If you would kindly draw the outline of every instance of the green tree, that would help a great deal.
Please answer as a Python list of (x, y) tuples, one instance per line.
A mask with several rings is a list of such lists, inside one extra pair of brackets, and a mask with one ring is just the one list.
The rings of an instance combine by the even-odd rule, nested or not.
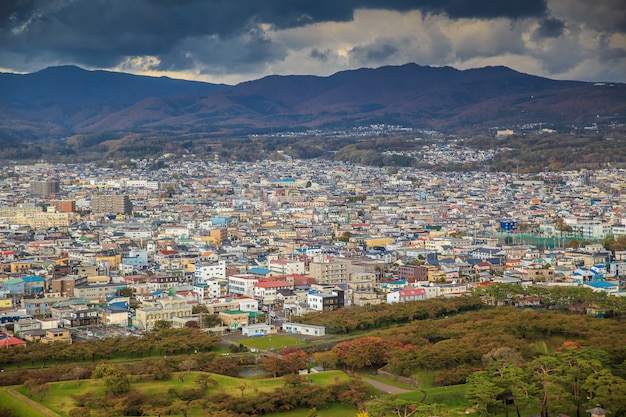
[(569, 409), (568, 404), (572, 403), (577, 412), (577, 416), (580, 417), (585, 397), (583, 386), (589, 376), (603, 369), (608, 363), (608, 358), (606, 352), (597, 349), (587, 348), (581, 348), (576, 345), (569, 345), (561, 347), (556, 353), (555, 356), (559, 362), (559, 373), (562, 378), (562, 382), (568, 395), (563, 397), (567, 402), (563, 405)]
[(588, 376), (585, 381), (583, 387), (588, 394), (589, 401), (587, 405), (591, 407), (597, 403), (602, 404), (609, 409), (613, 415), (626, 415), (626, 384), (626, 380), (618, 376), (613, 375), (610, 369), (605, 368)]
[(100, 363), (95, 369), (92, 375), (93, 378), (102, 378), (108, 391), (113, 394), (121, 394), (129, 391), (131, 382), (129, 373), (124, 368), (119, 365), (111, 363)]
[(487, 416), (493, 413), (497, 407), (501, 405), (501, 396), (504, 392), (503, 388), (494, 382), (490, 374), (486, 371), (478, 371), (468, 377), (465, 394), (466, 399), (473, 405), (479, 416)]

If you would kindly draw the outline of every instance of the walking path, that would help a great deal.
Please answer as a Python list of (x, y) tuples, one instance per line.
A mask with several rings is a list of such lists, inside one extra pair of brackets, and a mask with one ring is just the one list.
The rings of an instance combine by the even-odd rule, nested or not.
[(401, 388), (372, 379), (366, 377), (362, 377), (361, 379), (384, 393), (393, 394), (397, 394), (414, 391), (413, 390)]
[(9, 388), (5, 390), (8, 394), (12, 396), (43, 414), (43, 415), (51, 417), (59, 417), (59, 414), (52, 411), (40, 404), (21, 394)]

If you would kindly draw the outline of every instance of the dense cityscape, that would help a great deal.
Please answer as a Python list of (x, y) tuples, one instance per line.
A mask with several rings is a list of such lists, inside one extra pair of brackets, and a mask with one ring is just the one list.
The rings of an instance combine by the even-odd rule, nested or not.
[[(506, 173), (437, 173), (404, 169), (384, 169), (320, 160), (290, 160), (227, 164), (188, 159), (164, 160), (163, 168), (153, 172), (146, 168), (155, 161), (139, 160), (133, 169), (100, 168), (93, 165), (17, 165), (3, 170), (0, 214), (2, 219), (3, 305), (26, 315), (51, 316), (50, 304), (74, 306), (76, 298), (100, 303), (126, 287), (142, 298), (157, 291), (141, 301), (155, 303), (160, 298), (186, 300), (184, 316), (190, 321), (192, 303), (215, 305), (232, 297), (250, 297), (256, 314), (272, 308), (272, 316), (288, 308), (290, 318), (323, 307), (310, 299), (316, 294), (330, 296), (341, 287), (344, 305), (376, 304), (390, 300), (389, 293), (411, 288), (428, 288), (428, 296), (467, 292), (476, 282), (503, 282), (549, 285), (583, 285), (618, 294), (626, 269), (623, 248), (612, 253), (605, 240), (626, 235), (623, 189), (626, 185), (624, 170), (613, 170), (547, 173), (530, 177)], [(90, 313), (88, 323), (116, 324), (147, 330), (153, 326), (133, 308), (119, 315), (122, 321), (116, 323), (109, 312), (106, 323), (101, 322), (104, 310)], [(54, 312), (53, 318), (70, 325), (76, 309), (69, 308)], [(297, 295), (296, 302), (284, 302), (287, 295)]]

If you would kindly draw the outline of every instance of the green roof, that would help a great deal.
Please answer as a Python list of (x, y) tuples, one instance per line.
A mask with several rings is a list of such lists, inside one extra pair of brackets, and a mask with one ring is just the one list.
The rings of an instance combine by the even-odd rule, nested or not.
[(240, 310), (229, 310), (231, 311), (226, 311), (222, 313), (229, 314), (233, 314), (231, 315), (240, 314), (247, 314), (247, 312), (244, 312)]
[(17, 279), (11, 279), (4, 281), (4, 285), (13, 285), (18, 284), (23, 282), (24, 281), (20, 278), (15, 278)]

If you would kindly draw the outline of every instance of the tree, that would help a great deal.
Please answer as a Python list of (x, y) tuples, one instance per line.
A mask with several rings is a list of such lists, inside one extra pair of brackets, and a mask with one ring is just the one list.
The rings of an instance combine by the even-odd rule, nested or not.
[(286, 372), (283, 362), (280, 356), (274, 354), (266, 356), (263, 360), (262, 365), (263, 369), (271, 373), (275, 377), (282, 374)]
[(613, 375), (610, 369), (603, 369), (598, 372), (593, 373), (586, 378), (583, 388), (588, 392), (589, 404), (590, 406), (598, 403), (610, 408), (613, 415), (626, 415), (626, 396), (623, 395), (626, 393), (626, 380), (620, 377)]
[(39, 402), (41, 402), (50, 388), (49, 384), (40, 379), (32, 379), (27, 381), (24, 385), (28, 388), (31, 394), (37, 398)]
[(299, 370), (306, 368), (309, 362), (309, 355), (301, 349), (284, 349), (282, 353), (282, 360), (285, 371), (293, 374), (297, 374)]
[(125, 369), (118, 365), (110, 363), (100, 363), (95, 369), (92, 375), (93, 378), (102, 378), (109, 392), (113, 394), (118, 394), (128, 392), (130, 389), (130, 374)]
[(584, 396), (583, 385), (589, 376), (602, 370), (608, 363), (608, 358), (606, 352), (597, 349), (587, 348), (580, 348), (578, 345), (571, 345), (563, 346), (556, 352), (555, 356), (559, 362), (559, 372), (568, 394), (567, 397), (574, 405), (577, 411), (577, 416), (580, 417)]
[(72, 417), (90, 417), (91, 413), (89, 408), (87, 407), (77, 407), (79, 408), (74, 408), (69, 410), (69, 416)]
[(350, 370), (366, 367), (381, 365), (386, 363), (387, 354), (391, 346), (389, 342), (379, 337), (364, 337), (356, 339), (342, 342), (334, 346), (332, 350), (336, 355), (339, 361), (343, 362)]
[(487, 416), (494, 411), (492, 410), (501, 404), (499, 397), (503, 394), (504, 390), (494, 382), (487, 371), (477, 371), (468, 377), (467, 382), (465, 396), (468, 401), (474, 406), (479, 416)]
[(153, 376), (154, 380), (166, 380), (170, 378), (171, 374), (171, 370), (167, 362), (163, 359), (153, 359), (146, 361), (145, 372)]
[(582, 244), (576, 238), (573, 238), (567, 243), (566, 247), (569, 248), (577, 248)]
[(179, 368), (187, 373), (189, 373), (192, 369), (197, 367), (198, 366), (198, 362), (194, 359), (185, 359), (178, 364)]
[(170, 321), (162, 320), (156, 320), (153, 326), (153, 330), (158, 331), (170, 329), (172, 327), (172, 323)]
[(528, 368), (532, 372), (534, 381), (539, 394), (541, 413), (541, 417), (548, 417), (549, 405), (549, 398), (560, 398), (564, 390), (560, 387), (559, 362), (554, 356), (542, 356), (529, 363)]
[(195, 383), (200, 386), (200, 388), (204, 390), (205, 391), (207, 390), (209, 386), (214, 387), (218, 385), (218, 382), (207, 373), (202, 373), (196, 378)]
[(338, 363), (338, 359), (336, 353), (332, 351), (323, 351), (321, 352), (317, 352), (313, 353), (313, 357), (316, 364), (326, 369), (335, 369)]
[(68, 372), (67, 377), (75, 380), (77, 384), (77, 388), (80, 387), (80, 379), (88, 377), (88, 372), (85, 368), (79, 367), (74, 367)]

